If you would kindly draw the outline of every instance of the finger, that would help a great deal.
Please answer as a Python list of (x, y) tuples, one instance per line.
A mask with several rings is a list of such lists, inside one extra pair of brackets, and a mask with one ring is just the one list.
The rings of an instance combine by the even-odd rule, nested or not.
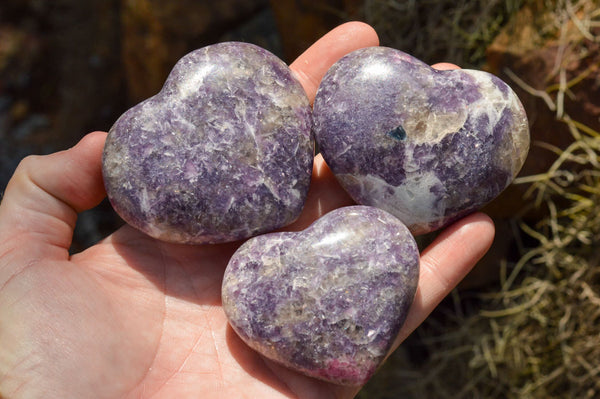
[(101, 172), (101, 158), (106, 132), (96, 132), (85, 136), (74, 148), (45, 156), (29, 156), (20, 163), (8, 184), (0, 208), (0, 243), (18, 239), (31, 256), (62, 258), (67, 258), (77, 214), (98, 204), (105, 195)]
[(444, 63), (437, 63), (432, 65), (432, 68), (440, 70), (451, 70), (460, 69), (460, 67), (454, 64), (450, 63), (442, 62)]
[(394, 345), (394, 349), (414, 330), (420, 325), (433, 310), (467, 274), (488, 250), (492, 243), (495, 232), (494, 224), (490, 218), (482, 213), (475, 213), (463, 219), (448, 227), (421, 255), (419, 283), (416, 295), (406, 320)]
[(322, 78), (329, 68), (340, 58), (350, 52), (364, 47), (377, 46), (379, 42), (378, 36), (372, 27), (362, 22), (348, 22), (337, 27), (325, 35), (316, 42), (294, 61), (290, 66), (304, 88), (311, 103), (313, 102), (318, 87)]

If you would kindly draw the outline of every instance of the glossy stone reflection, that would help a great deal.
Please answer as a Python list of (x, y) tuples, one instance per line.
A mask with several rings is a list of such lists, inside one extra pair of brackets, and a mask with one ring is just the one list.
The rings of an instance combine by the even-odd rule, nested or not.
[(523, 164), (529, 148), (529, 129), (524, 109), (514, 92), (498, 78), (482, 71), (464, 70), (438, 71), (400, 51), (383, 47), (360, 49), (344, 57), (333, 66), (323, 78), (314, 103), (315, 135), (324, 158), (342, 185), (356, 202), (385, 209), (404, 221), (413, 233), (420, 234), (437, 229), (479, 208), (497, 196), (515, 177)]
[(388, 352), (404, 321), (415, 294), (419, 271), (419, 254), (414, 240), (405, 225), (387, 212), (372, 207), (354, 206), (338, 209), (324, 216), (302, 232), (268, 234), (250, 239), (234, 254), (225, 272), (222, 290), (223, 307), (234, 330), (248, 345), (267, 357), (310, 376), (341, 384), (362, 385), (369, 379)]
[(197, 50), (182, 58), (173, 69), (160, 93), (127, 111), (110, 130), (103, 155), (103, 173), (108, 196), (115, 209), (128, 223), (154, 237), (168, 241), (186, 243), (214, 243), (241, 239), (289, 224), (299, 216), (304, 203), (310, 181), (314, 145), (311, 134), (311, 116), (309, 102), (301, 86), (292, 76), (290, 69), (274, 55), (254, 45), (242, 43), (222, 43)]

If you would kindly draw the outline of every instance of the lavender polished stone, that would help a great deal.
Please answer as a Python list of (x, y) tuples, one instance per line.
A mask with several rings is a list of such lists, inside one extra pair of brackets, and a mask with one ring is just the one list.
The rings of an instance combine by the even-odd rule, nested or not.
[(404, 224), (388, 213), (377, 208), (362, 206), (351, 206), (331, 211), (302, 232), (267, 234), (250, 239), (233, 255), (225, 272), (222, 290), (223, 307), (232, 327), (249, 346), (269, 358), (312, 377), (344, 385), (362, 385), (371, 377), (388, 352), (404, 321), (415, 294), (419, 272), (419, 253), (413, 238)]
[(287, 225), (299, 216), (305, 200), (311, 177), (314, 143), (311, 132), (311, 112), (309, 102), (302, 87), (282, 61), (267, 51), (251, 44), (230, 42), (213, 45), (194, 51), (181, 59), (171, 72), (161, 92), (132, 108), (119, 118), (110, 130), (103, 154), (103, 175), (108, 196), (113, 206), (125, 221), (153, 237), (167, 241), (185, 243), (215, 243), (241, 239)]
[(342, 58), (325, 75), (316, 96), (313, 112), (315, 138), (326, 161), (342, 185), (357, 203), (375, 206), (388, 211), (402, 220), (415, 235), (440, 228), (488, 203), (510, 184), (522, 166), (529, 148), (529, 132), (526, 114), (518, 98), (509, 86), (493, 75), (481, 71), (467, 70), (439, 71), (400, 51), (383, 47), (372, 47), (356, 51)]

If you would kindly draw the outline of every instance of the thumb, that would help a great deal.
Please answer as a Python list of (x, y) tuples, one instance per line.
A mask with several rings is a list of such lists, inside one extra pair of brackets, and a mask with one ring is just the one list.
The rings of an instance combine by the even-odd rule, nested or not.
[(75, 146), (71, 149), (44, 156), (29, 156), (22, 160), (8, 184), (0, 205), (0, 255), (8, 253), (19, 253), (31, 259), (68, 259), (68, 253), (78, 213), (97, 205), (105, 196), (101, 171), (101, 158), (106, 132), (94, 132), (86, 136)]

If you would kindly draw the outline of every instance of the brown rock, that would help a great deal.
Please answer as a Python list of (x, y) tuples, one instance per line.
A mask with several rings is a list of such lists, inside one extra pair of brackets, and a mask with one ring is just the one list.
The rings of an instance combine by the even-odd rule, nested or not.
[(0, 20), (0, 104), (0, 136), (3, 140), (7, 157), (1, 157), (0, 166), (3, 171), (0, 186), (4, 184), (20, 158), (31, 153), (43, 154), (71, 146), (90, 130), (108, 128), (114, 119), (115, 111), (120, 109), (121, 88), (118, 31), (115, 27), (119, 19), (116, 11), (117, 0), (93, 0), (82, 2), (58, 0), (53, 2), (11, 1), (0, 4), (0, 16), (10, 16), (8, 20)]

